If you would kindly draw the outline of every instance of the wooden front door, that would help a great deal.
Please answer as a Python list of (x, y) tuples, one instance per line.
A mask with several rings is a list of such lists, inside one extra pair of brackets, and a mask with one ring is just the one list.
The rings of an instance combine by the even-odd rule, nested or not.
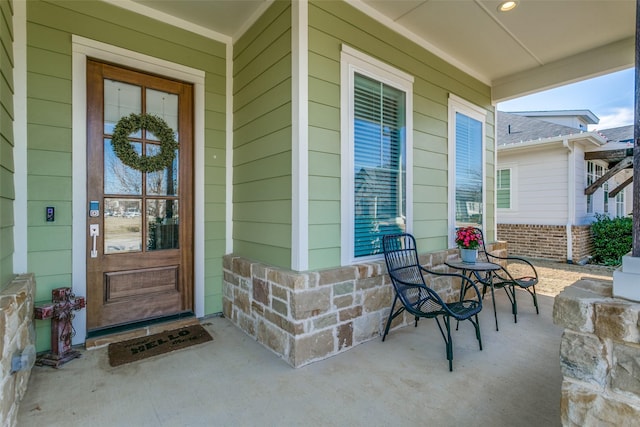
[[(193, 94), (192, 85), (89, 60), (87, 64), (87, 212), (88, 216), (87, 243), (87, 330), (91, 331), (193, 311)], [(163, 169), (147, 172), (125, 165), (115, 153), (111, 140), (114, 128), (121, 118), (132, 114), (149, 114), (162, 118), (173, 131), (179, 145), (172, 162)], [(129, 140), (138, 155), (155, 156), (161, 151), (161, 141), (150, 132), (143, 129), (129, 135)]]

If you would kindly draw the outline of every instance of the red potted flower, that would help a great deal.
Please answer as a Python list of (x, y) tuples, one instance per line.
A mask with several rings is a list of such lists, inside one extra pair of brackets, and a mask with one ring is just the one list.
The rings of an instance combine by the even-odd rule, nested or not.
[(455, 241), (460, 250), (460, 255), (463, 262), (474, 263), (476, 262), (478, 250), (482, 242), (482, 235), (480, 231), (473, 227), (463, 227), (458, 229), (457, 228)]

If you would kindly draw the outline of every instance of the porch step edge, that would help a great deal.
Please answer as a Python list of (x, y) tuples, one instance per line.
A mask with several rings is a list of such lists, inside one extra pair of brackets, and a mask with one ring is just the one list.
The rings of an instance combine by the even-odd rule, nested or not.
[(112, 343), (120, 342), (135, 338), (139, 338), (169, 330), (177, 329), (199, 323), (199, 320), (195, 317), (172, 320), (167, 322), (157, 323), (121, 332), (94, 337), (87, 338), (85, 342), (85, 348), (88, 350), (94, 350), (102, 348)]

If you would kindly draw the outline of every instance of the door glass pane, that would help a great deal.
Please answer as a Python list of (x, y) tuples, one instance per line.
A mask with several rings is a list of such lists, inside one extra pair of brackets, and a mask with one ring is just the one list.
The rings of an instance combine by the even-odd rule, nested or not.
[(152, 251), (152, 250), (171, 249), (179, 248), (179, 225), (178, 204), (177, 200), (155, 199), (151, 200), (147, 200), (147, 250)]
[(142, 203), (140, 199), (127, 199), (105, 198), (104, 209), (104, 253), (109, 254), (129, 252), (140, 252), (142, 249), (142, 220), (141, 209)]
[[(121, 118), (127, 116), (132, 113), (140, 114), (142, 105), (141, 98), (141, 88), (138, 86), (112, 80), (104, 79), (104, 132), (111, 135), (114, 127)], [(141, 138), (141, 132), (139, 131), (132, 137)]]
[[(147, 114), (151, 114), (162, 118), (175, 133), (176, 141), (179, 141), (178, 132), (178, 95), (159, 91), (151, 89), (146, 89), (146, 110)], [(147, 132), (146, 138), (152, 140), (158, 140), (151, 132)]]
[[(148, 195), (177, 195), (178, 183), (178, 150), (176, 150), (173, 162), (170, 166), (160, 171), (152, 172), (147, 173), (147, 187), (146, 191)], [(148, 157), (157, 155), (160, 151), (160, 146), (156, 144), (146, 144), (146, 154)]]
[[(105, 139), (104, 144), (104, 194), (111, 194), (136, 195), (141, 195), (142, 189), (142, 174), (141, 172), (123, 164), (121, 160), (116, 155), (113, 149), (110, 139)], [(137, 154), (140, 155), (141, 151), (141, 144), (134, 142), (133, 145)]]

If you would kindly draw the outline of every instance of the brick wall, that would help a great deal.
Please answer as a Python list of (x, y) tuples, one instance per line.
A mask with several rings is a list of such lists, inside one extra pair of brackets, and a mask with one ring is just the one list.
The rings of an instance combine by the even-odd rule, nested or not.
[(27, 369), (12, 373), (11, 369), (13, 356), (30, 346), (35, 355), (35, 334), (33, 324), (35, 281), (33, 274), (18, 275), (0, 294), (0, 350), (2, 357), (0, 383), (0, 418), (3, 426), (12, 426), (16, 425), (19, 403), (26, 391), (32, 365)]
[(581, 226), (572, 226), (573, 252), (573, 260), (578, 261), (588, 256), (592, 256), (594, 252), (594, 243), (593, 236), (591, 232), (591, 225), (585, 225)]
[[(553, 260), (565, 262), (568, 260), (566, 247), (567, 247), (566, 227), (562, 225), (503, 224), (502, 224), (497, 225), (497, 239), (503, 241), (507, 241), (509, 245), (509, 253), (518, 256)], [(593, 253), (593, 241), (589, 224), (580, 226), (572, 226), (572, 262), (578, 262)]]
[[(383, 261), (309, 272), (295, 272), (274, 267), (231, 255), (226, 255), (223, 261), (224, 276), (223, 289), (223, 314), (249, 335), (281, 357), (292, 366), (299, 367), (345, 351), (368, 340), (381, 336), (393, 301), (393, 289)], [(432, 270), (448, 271), (445, 260), (459, 257), (457, 248), (443, 251), (420, 255), (421, 264)], [(431, 286), (447, 301), (457, 300), (460, 292), (450, 279), (432, 281)], [(393, 320), (392, 329), (411, 324), (414, 319), (405, 313)], [(503, 241), (488, 246), (488, 249), (499, 255), (506, 255), (507, 248)]]

